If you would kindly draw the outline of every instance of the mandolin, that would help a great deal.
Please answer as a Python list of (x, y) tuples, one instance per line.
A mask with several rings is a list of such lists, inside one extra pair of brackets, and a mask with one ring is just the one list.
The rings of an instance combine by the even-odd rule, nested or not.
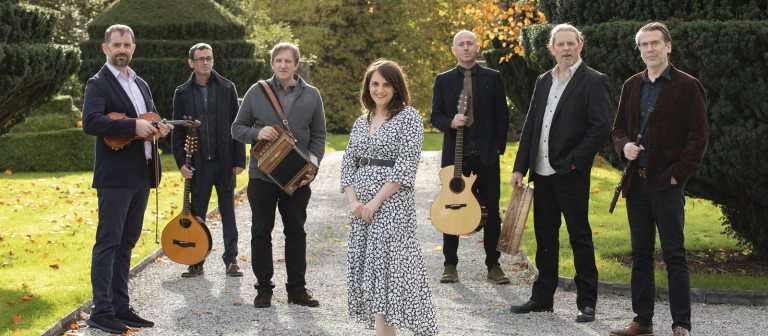
[[(205, 260), (210, 252), (212, 247), (212, 238), (209, 230), (202, 219), (191, 213), (190, 197), (191, 185), (191, 179), (185, 179), (183, 199), (183, 209), (181, 213), (167, 224), (163, 231), (161, 240), (164, 253), (173, 261), (180, 264), (193, 265)], [(185, 147), (186, 157), (186, 165), (191, 168), (192, 155), (196, 148), (197, 137), (194, 128), (188, 127)]]
[[(196, 122), (198, 126), (200, 122), (195, 120), (166, 120), (161, 118), (160, 115), (154, 112), (148, 112), (141, 115), (138, 119), (146, 120), (151, 123), (153, 127), (157, 128), (158, 123), (163, 123), (175, 126), (180, 126), (195, 127)], [(134, 140), (152, 141), (160, 138), (160, 132), (158, 131), (153, 134), (145, 138), (137, 136), (133, 138), (117, 138), (105, 137), (104, 140), (108, 147), (114, 150), (119, 150), (124, 148), (130, 144)], [(124, 114), (119, 112), (111, 112), (106, 115), (114, 120), (131, 119)]]
[[(433, 226), (438, 230), (446, 234), (457, 235), (467, 234), (480, 230), (485, 224), (487, 213), (485, 207), (481, 204), (477, 195), (473, 192), (472, 187), (478, 177), (474, 174), (465, 177), (462, 172), (463, 156), (463, 126), (457, 128), (454, 164), (441, 168), (439, 173), (442, 189), (433, 202), (430, 211), (430, 216)], [(467, 95), (462, 92), (458, 104), (458, 113), (463, 115), (467, 112), (468, 99)]]

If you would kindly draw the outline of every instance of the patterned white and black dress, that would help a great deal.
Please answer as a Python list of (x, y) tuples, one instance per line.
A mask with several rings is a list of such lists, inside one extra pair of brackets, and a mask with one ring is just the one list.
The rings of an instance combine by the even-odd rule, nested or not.
[[(418, 335), (433, 335), (438, 333), (434, 310), (419, 242), (416, 236), (416, 215), (414, 186), (423, 140), (423, 124), (417, 111), (409, 106), (392, 118), (384, 122), (376, 133), (368, 137), (370, 125), (364, 115), (358, 118), (352, 128), (349, 143), (343, 157), (341, 173), (341, 189), (350, 186), (354, 187), (358, 199), (363, 203), (370, 202), (387, 181), (397, 183), (402, 186), (381, 205), (370, 224), (350, 215), (351, 221), (349, 237), (348, 266), (348, 309), (351, 316), (373, 328), (374, 324), (374, 314), (383, 314), (387, 324), (412, 331)], [(361, 157), (395, 161), (394, 167), (374, 165), (357, 167), (354, 160)]]

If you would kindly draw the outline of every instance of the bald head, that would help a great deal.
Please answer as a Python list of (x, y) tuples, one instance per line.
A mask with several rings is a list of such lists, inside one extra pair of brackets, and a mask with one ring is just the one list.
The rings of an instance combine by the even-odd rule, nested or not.
[(477, 43), (477, 39), (474, 33), (470, 31), (466, 30), (461, 30), (454, 35), (453, 41), (453, 45), (455, 46), (462, 40), (470, 39), (475, 42), (475, 45)]

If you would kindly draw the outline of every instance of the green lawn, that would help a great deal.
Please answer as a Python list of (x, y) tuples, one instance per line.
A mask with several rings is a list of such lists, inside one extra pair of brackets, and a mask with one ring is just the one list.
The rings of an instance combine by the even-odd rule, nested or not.
[[(36, 335), (90, 298), (90, 257), (97, 221), (97, 205), (95, 191), (90, 187), (92, 175), (90, 171), (67, 173), (19, 173), (11, 175), (0, 175), (0, 303), (0, 335)], [(593, 227), (600, 278), (604, 281), (629, 282), (629, 269), (615, 262), (612, 256), (629, 253), (630, 247), (624, 202), (620, 200), (614, 215), (609, 215), (607, 209), (620, 173), (599, 161), (592, 173), (591, 222)], [(722, 234), (721, 212), (708, 201), (688, 198), (686, 208), (686, 245), (690, 250), (699, 251), (716, 248), (739, 252), (736, 241)], [(169, 155), (163, 155), (164, 176), (160, 189), (160, 229), (181, 210), (183, 182)], [(768, 277), (738, 277), (703, 274), (692, 274), (692, 287), (710, 288), (748, 289), (768, 291)], [(137, 263), (159, 247), (155, 242), (154, 219), (154, 190), (146, 214), (144, 231), (134, 251), (132, 263)], [(510, 191), (508, 184), (517, 143), (510, 143), (502, 161), (502, 192), (501, 209), (505, 209)], [(560, 275), (573, 276), (572, 258), (564, 226), (561, 235), (561, 252)], [(327, 145), (328, 151), (345, 150), (348, 135), (329, 135)], [(427, 133), (423, 150), (440, 150), (442, 137), (440, 133)], [(535, 242), (531, 224), (524, 236), (524, 248), (529, 255), (535, 255)], [(238, 189), (247, 183), (247, 172), (238, 176)], [(667, 282), (665, 272), (657, 272), (657, 281), (661, 286)], [(18, 323), (13, 323), (13, 315), (22, 318)]]

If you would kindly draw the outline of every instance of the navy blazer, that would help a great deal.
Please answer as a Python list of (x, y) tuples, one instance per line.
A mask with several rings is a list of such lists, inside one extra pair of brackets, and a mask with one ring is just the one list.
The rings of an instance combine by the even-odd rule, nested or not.
[[(474, 141), (483, 164), (492, 164), (498, 160), (498, 156), (504, 153), (506, 146), (506, 139), (509, 115), (501, 74), (496, 70), (479, 66), (476, 79), (473, 79), (472, 107), (474, 123), (471, 127), (476, 129)], [(442, 152), (441, 167), (454, 164), (455, 154), (456, 130), (450, 127), (452, 121), (457, 112), (458, 101), (463, 85), (463, 78), (458, 66), (436, 76), (433, 92), (430, 121), (432, 125), (444, 133)]]
[[(133, 141), (125, 148), (118, 150), (114, 150), (108, 147), (104, 141), (104, 137), (119, 138), (134, 138), (136, 123), (134, 119), (113, 120), (106, 115), (111, 112), (118, 112), (123, 113), (130, 118), (136, 118), (138, 114), (128, 96), (118, 81), (105, 64), (100, 71), (87, 81), (85, 89), (82, 122), (84, 133), (97, 136), (95, 147), (96, 155), (92, 187), (97, 188), (135, 186), (150, 180), (151, 187), (156, 187), (154, 172), (146, 166), (157, 161), (153, 150), (153, 160), (148, 162), (145, 157), (144, 148), (144, 141)], [(148, 111), (156, 111), (149, 86), (145, 81), (137, 76), (136, 82), (144, 99)]]
[[(216, 121), (217, 151), (222, 168), (229, 172), (226, 176), (226, 184), (234, 189), (236, 183), (232, 168), (237, 167), (245, 168), (245, 145), (233, 139), (231, 133), (231, 127), (239, 109), (235, 84), (212, 69), (211, 78), (216, 81), (216, 101), (217, 123)], [(188, 80), (176, 88), (173, 100), (173, 119), (181, 121), (185, 116), (200, 120), (195, 110), (194, 95), (194, 84), (195, 78), (194, 71)], [(172, 137), (173, 143), (173, 153), (178, 169), (186, 163), (186, 153), (185, 148), (187, 127), (179, 126), (174, 129)], [(199, 167), (202, 163), (201, 155), (195, 152), (192, 157), (192, 167)], [(196, 192), (201, 188), (199, 180), (194, 175), (192, 181), (192, 191)], [(198, 127), (195, 134), (200, 135)]]
[[(607, 76), (589, 67), (583, 62), (574, 72), (556, 106), (549, 134), (549, 163), (558, 174), (566, 174), (572, 170), (572, 164), (578, 170), (589, 173), (593, 164), (595, 156), (609, 138), (612, 121), (612, 96)], [(537, 77), (537, 79), (521, 135), (518, 152), (515, 161), (513, 171), (525, 174), (534, 169), (547, 101), (553, 80), (551, 70)], [(533, 180), (531, 173), (529, 180)]]

